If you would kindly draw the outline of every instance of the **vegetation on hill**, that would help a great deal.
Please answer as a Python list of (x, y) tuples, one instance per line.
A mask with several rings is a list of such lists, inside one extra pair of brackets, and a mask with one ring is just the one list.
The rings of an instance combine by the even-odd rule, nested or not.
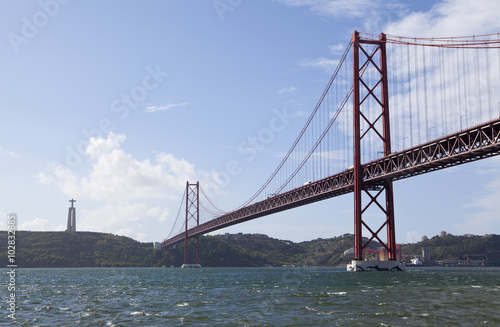
[[(354, 234), (344, 234), (344, 235), (337, 237), (325, 239), (320, 238), (315, 240), (298, 243), (298, 245), (304, 249), (304, 253), (298, 255), (294, 258), (294, 262), (298, 265), (317, 266), (335, 266), (341, 264), (346, 264), (351, 258), (344, 257), (344, 252), (354, 246)], [(377, 249), (381, 245), (377, 242), (373, 241), (369, 243), (368, 248), (373, 249)], [(367, 238), (364, 238), (364, 242), (366, 242)]]
[[(161, 251), (154, 251), (152, 243), (141, 243), (127, 237), (113, 235), (104, 233), (84, 232), (69, 233), (65, 232), (37, 232), (17, 231), (16, 236), (16, 262), (19, 267), (120, 267), (161, 266)], [(7, 244), (7, 232), (1, 234), (0, 239), (1, 244)], [(7, 247), (0, 248), (2, 257), (7, 258)]]
[(403, 252), (408, 255), (420, 254), (423, 247), (431, 250), (431, 261), (454, 260), (467, 260), (468, 258), (477, 259), (486, 259), (486, 256), (492, 256), (496, 257), (500, 256), (500, 235), (491, 234), (484, 236), (469, 235), (467, 236), (458, 236), (442, 232), (440, 236), (435, 236), (417, 243), (411, 244), (407, 244), (403, 246)]
[[(229, 235), (204, 236), (200, 238), (200, 264), (204, 266), (218, 267), (229, 266), (239, 267), (270, 266), (289, 264), (296, 255), (304, 252), (303, 248), (293, 242), (280, 240), (260, 234), (233, 234)], [(176, 266), (183, 264), (183, 245), (179, 245), (175, 248), (167, 251), (167, 263)], [(194, 243), (188, 247), (188, 254), (189, 262), (195, 262), (194, 255), (195, 244)], [(174, 260), (170, 257), (173, 253)]]
[[(142, 243), (127, 237), (103, 233), (83, 232), (70, 233), (64, 232), (37, 232), (17, 231), (16, 236), (16, 262), (19, 267), (143, 267), (180, 266), (184, 262), (183, 243), (165, 251), (155, 250), (152, 243)], [(352, 233), (337, 237), (297, 243), (276, 239), (260, 234), (229, 234), (231, 235), (200, 236), (200, 262), (203, 266), (216, 267), (231, 267), (280, 266), (284, 265), (331, 266), (347, 263), (351, 258), (346, 258), (342, 253), (353, 246), (354, 242)], [(490, 257), (500, 257), (500, 235), (476, 236), (455, 236), (445, 233), (441, 236), (437, 236), (414, 244), (406, 244), (401, 247), (403, 255), (421, 254), (422, 246), (430, 250), (432, 261), (443, 260), (465, 260), (472, 255), (474, 259), (484, 259), (486, 255)], [(195, 263), (195, 240), (190, 240), (188, 250), (188, 263)], [(7, 244), (7, 232), (0, 232), (0, 244)], [(0, 256), (7, 261), (7, 246), (0, 247)], [(379, 243), (371, 242), (370, 248), (375, 249), (379, 247)]]

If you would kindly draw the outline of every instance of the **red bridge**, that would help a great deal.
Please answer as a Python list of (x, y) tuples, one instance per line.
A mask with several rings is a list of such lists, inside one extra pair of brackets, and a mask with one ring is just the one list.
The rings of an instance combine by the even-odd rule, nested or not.
[[(396, 260), (393, 193), (393, 181), (486, 158), (500, 154), (500, 112), (492, 107), (500, 101), (495, 88), (499, 86), (500, 39), (498, 34), (459, 38), (420, 39), (381, 35), (377, 37), (355, 32), (337, 68), (303, 129), (278, 167), (265, 183), (245, 204), (229, 212), (218, 210), (208, 198), (200, 203), (200, 195), (205, 195), (198, 184), (187, 183), (185, 198), (185, 219), (183, 231), (163, 242), (165, 248), (184, 240), (186, 248), (188, 238), (196, 237), (199, 252), (199, 235), (250, 220), (348, 193), (354, 193), (354, 212), (355, 260), (363, 260), (363, 251), (372, 240), (377, 240), (388, 250), (389, 260)], [(380, 223), (371, 227), (362, 219), (367, 210), (379, 211)], [(200, 213), (204, 210), (212, 215), (208, 221), (200, 223)], [(368, 235), (368, 242), (362, 243), (363, 228)], [(331, 175), (331, 167), (338, 171)], [(314, 181), (303, 184), (300, 180)], [(187, 247), (184, 252), (187, 264)], [(191, 221), (195, 223), (193, 227), (188, 226)]]

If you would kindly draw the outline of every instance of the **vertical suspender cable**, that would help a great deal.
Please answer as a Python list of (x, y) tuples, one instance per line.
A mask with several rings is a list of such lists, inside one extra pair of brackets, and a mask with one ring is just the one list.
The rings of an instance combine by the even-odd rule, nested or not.
[(475, 50), (475, 80), (477, 96), (477, 100), (476, 103), (478, 104), (479, 110), (478, 114), (479, 112), (478, 122), (479, 122), (483, 121), (482, 106), (481, 82), (480, 77), (480, 66), (479, 62), (480, 62), (479, 54), (479, 50)]
[[(497, 55), (498, 57), (498, 78), (497, 83), (500, 83), (500, 47), (498, 47)], [(500, 100), (498, 103), (498, 117), (500, 117)], [(500, 45), (500, 33), (497, 33), (497, 41)]]
[[(438, 61), (436, 58), (437, 56), (437, 51), (432, 51), (432, 63), (431, 67), (433, 67), (432, 74), (432, 90), (433, 88), (432, 95), (432, 100), (433, 104), (432, 109), (432, 120), (435, 126), (431, 126), (430, 129), (431, 131), (434, 127), (434, 134), (437, 130), (438, 126), (439, 113), (438, 115), (438, 100), (437, 93), (439, 81), (438, 83), (437, 78), (439, 70)], [(430, 133), (430, 138), (433, 139), (432, 133)]]
[[(411, 78), (410, 55), (409, 44), (407, 44), (407, 73), (408, 91), (408, 95), (409, 115), (409, 121), (410, 133), (409, 137), (410, 141), (410, 148), (413, 144), (413, 129), (412, 118), (413, 114), (412, 109), (412, 102), (411, 98), (412, 98)], [(403, 145), (404, 147), (404, 143), (403, 141)]]
[(485, 67), (486, 72), (486, 76), (487, 82), (486, 81), (487, 86), (488, 106), (488, 120), (489, 120), (493, 119), (492, 110), (492, 103), (491, 92), (492, 92), (490, 80), (491, 80), (490, 75), (490, 60), (489, 49), (485, 48), (486, 60), (486, 69)]
[(426, 47), (422, 47), (423, 66), (424, 82), (424, 97), (425, 117), (425, 131), (426, 137), (425, 142), (427, 142), (430, 140), (429, 137), (428, 115), (428, 109), (427, 88), (427, 77), (426, 62), (426, 58), (425, 54), (426, 50)]
[(470, 102), (470, 91), (471, 93), (470, 77), (471, 71), (470, 73), (469, 56), (469, 51), (464, 50), (463, 53), (463, 60), (465, 75), (464, 81), (465, 99), (465, 104), (467, 112), (468, 117), (468, 121), (472, 120), (473, 119), (471, 110), (469, 110)]
[[(396, 116), (394, 120), (395, 121), (396, 141), (397, 146), (396, 147), (397, 150), (402, 150), (402, 147), (400, 145), (401, 135), (400, 122), (402, 114), (401, 109), (399, 103), (400, 92), (400, 88), (398, 80), (397, 66), (396, 61), (401, 57), (396, 54), (398, 50), (394, 47), (390, 47), (393, 49), (392, 54), (392, 66), (391, 74), (394, 80), (393, 83), (388, 84), (393, 86), (394, 91), (392, 92), (391, 105), (392, 109), (391, 110)], [(391, 138), (394, 140), (394, 137)]]
[[(349, 118), (349, 109), (346, 113), (346, 118), (344, 121), (344, 138), (345, 158), (349, 158), (349, 144), (348, 140), (349, 136), (349, 131), (350, 131), (348, 122), (350, 121)], [(349, 76), (348, 72), (348, 68), (346, 64), (344, 67), (344, 75), (346, 78), (346, 83), (344, 83), (345, 86), (347, 90), (347, 87), (348, 83), (347, 82), (347, 77)], [(348, 94), (345, 92), (343, 92), (343, 94)], [(352, 58), (352, 55), (348, 56)], [(352, 63), (348, 66), (352, 66)]]
[(456, 68), (456, 57), (457, 49), (453, 48), (449, 50), (450, 56), (450, 81), (449, 79), (451, 85), (450, 89), (451, 97), (450, 96), (451, 101), (450, 102), (451, 110), (453, 110), (453, 118), (454, 116), (453, 122), (455, 123), (452, 131), (457, 131), (460, 127), (460, 121), (456, 119), (456, 117), (461, 118), (461, 112), (459, 104), (459, 96), (460, 98), (459, 89), (457, 92), (457, 88), (459, 85), (459, 76), (458, 72)]
[(420, 98), (419, 82), (419, 71), (418, 62), (417, 47), (418, 46), (414, 45), (415, 67), (416, 95), (417, 127), (417, 144), (421, 144), (421, 123), (420, 110), (421, 110), (419, 98)]
[(462, 76), (462, 92), (461, 90), (462, 96), (462, 106), (464, 114), (466, 119), (464, 120), (466, 121), (465, 126), (468, 126), (469, 115), (468, 111), (467, 92), (467, 76), (465, 58), (465, 54), (466, 50), (462, 48), (461, 54), (462, 52), (462, 70), (460, 75)]
[(445, 107), (444, 100), (445, 96), (444, 91), (444, 75), (442, 70), (443, 68), (443, 48), (439, 48), (439, 60), (440, 74), (439, 72), (440, 78), (440, 92), (441, 98), (440, 96), (441, 104), (441, 121), (442, 127), (441, 125), (441, 130), (443, 133), (443, 135), (447, 133), (447, 127), (445, 119)]

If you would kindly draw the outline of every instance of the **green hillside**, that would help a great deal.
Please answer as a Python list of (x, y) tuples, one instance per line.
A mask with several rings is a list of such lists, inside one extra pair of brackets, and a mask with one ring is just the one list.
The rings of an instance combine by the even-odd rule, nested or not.
[(496, 258), (500, 257), (500, 235), (491, 234), (484, 236), (478, 236), (474, 235), (466, 236), (459, 236), (448, 234), (444, 232), (442, 236), (436, 236), (417, 243), (404, 245), (403, 248), (403, 252), (408, 255), (420, 254), (423, 246), (431, 251), (431, 261), (454, 260), (467, 260), (468, 257), (474, 259), (486, 259), (486, 257)]
[[(85, 232), (70, 233), (64, 232), (37, 232), (17, 231), (16, 236), (16, 259), (18, 267), (136, 267), (161, 265), (161, 251), (154, 251), (152, 243), (141, 243), (127, 237), (103, 233)], [(0, 238), (1, 244), (7, 244), (7, 232), (2, 232)], [(7, 246), (2, 249), (1, 255), (6, 261), (7, 253)]]
[[(16, 236), (16, 262), (19, 267), (142, 267), (181, 266), (184, 261), (184, 244), (181, 243), (167, 251), (155, 250), (152, 243), (142, 243), (127, 237), (103, 233), (85, 232), (70, 233), (64, 232), (39, 232), (17, 231)], [(297, 243), (273, 238), (260, 234), (229, 234), (231, 235), (200, 236), (200, 264), (209, 267), (246, 267), (291, 265), (304, 266), (334, 266), (347, 263), (350, 259), (343, 256), (344, 251), (354, 246), (353, 234), (347, 234), (337, 237)], [(421, 255), (422, 247), (431, 250), (431, 261), (446, 260), (465, 260), (469, 257), (475, 259), (493, 258), (492, 264), (496, 264), (500, 255), (500, 235), (476, 236), (456, 236), (447, 234), (442, 236), (437, 236), (418, 243), (401, 245), (403, 256)], [(0, 250), (1, 257), (7, 264), (7, 232), (0, 232), (0, 244), (5, 244)], [(189, 240), (188, 263), (195, 263), (195, 240)], [(372, 242), (369, 247), (375, 249), (379, 247), (378, 243)]]
[[(200, 239), (200, 263), (202, 266), (219, 267), (244, 267), (271, 266), (289, 264), (293, 259), (297, 255), (305, 251), (302, 247), (289, 241), (284, 241), (276, 239), (260, 234), (232, 234), (230, 235), (202, 236)], [(184, 244), (180, 243), (173, 249), (168, 250), (166, 256), (166, 264), (171, 265), (178, 266), (182, 265), (183, 261)], [(188, 251), (188, 260), (191, 264), (195, 262), (194, 251), (195, 247), (195, 243), (193, 239), (189, 244)]]
[[(347, 263), (350, 259), (344, 258), (343, 252), (354, 245), (354, 238), (352, 234), (348, 234), (338, 237), (326, 239), (318, 239), (311, 241), (296, 243), (289, 241), (280, 240), (260, 234), (231, 234), (229, 235), (206, 236), (200, 237), (200, 265), (205, 266), (217, 267), (228, 266), (250, 267), (255, 266), (281, 266), (286, 265), (309, 266), (334, 266)], [(168, 249), (166, 264), (178, 266), (183, 264), (183, 242), (174, 249)], [(195, 262), (194, 253), (195, 246), (194, 241), (189, 245), (188, 262)], [(379, 243), (373, 242), (370, 246), (377, 248)]]

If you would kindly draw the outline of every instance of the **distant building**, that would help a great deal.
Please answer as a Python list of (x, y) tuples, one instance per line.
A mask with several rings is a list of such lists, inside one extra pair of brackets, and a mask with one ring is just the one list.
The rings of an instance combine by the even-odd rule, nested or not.
[(425, 264), (429, 264), (431, 263), (430, 254), (430, 249), (425, 249), (423, 246), (422, 248), (422, 255), (423, 261)]
[[(384, 247), (380, 247), (379, 250), (379, 257), (380, 261), (388, 261), (389, 259), (388, 252), (386, 248)], [(401, 247), (400, 245), (396, 245), (396, 261), (401, 261)]]
[(486, 262), (487, 266), (500, 266), (500, 254), (495, 254), (497, 255), (488, 255), (486, 259)]
[(160, 242), (153, 242), (153, 245), (154, 249), (159, 250), (163, 249), (162, 248), (162, 243)]

